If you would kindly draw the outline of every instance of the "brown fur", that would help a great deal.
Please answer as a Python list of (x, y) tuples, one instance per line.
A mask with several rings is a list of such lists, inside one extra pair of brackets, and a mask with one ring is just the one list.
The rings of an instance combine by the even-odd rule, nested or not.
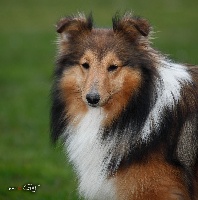
[(162, 153), (158, 152), (159, 153), (154, 153), (143, 163), (138, 163), (133, 165), (133, 166), (122, 169), (118, 172), (116, 180), (118, 193), (119, 195), (119, 200), (144, 200), (142, 199), (149, 200), (190, 200), (191, 198), (186, 187), (185, 181), (181, 170), (168, 164), (165, 160)]
[[(119, 75), (117, 75), (118, 82), (120, 78), (121, 79), (124, 79), (124, 81), (122, 87), (120, 87), (118, 91), (114, 93), (107, 103), (107, 104), (104, 105), (104, 111), (107, 113), (105, 125), (109, 125), (110, 122), (111, 124), (113, 120), (117, 118), (117, 117), (123, 109), (124, 108), (125, 108), (128, 102), (130, 97), (136, 93), (141, 83), (141, 76), (139, 71), (137, 70), (133, 70), (125, 68), (127, 69), (123, 70)], [(112, 88), (116, 88), (117, 87), (116, 80), (114, 78), (115, 82), (112, 82), (111, 85)], [(123, 85), (125, 85), (124, 90), (123, 89)]]
[[(63, 90), (63, 95), (62, 97), (65, 102), (68, 106), (68, 110), (65, 111), (67, 114), (66, 118), (67, 116), (74, 124), (78, 123), (81, 118), (77, 119), (75, 117), (77, 113), (83, 116), (83, 114), (87, 111), (87, 107), (86, 106), (82, 100), (81, 95), (81, 91), (79, 87), (78, 88), (76, 82), (80, 83), (83, 82), (82, 77), (81, 80), (79, 75), (81, 72), (82, 71), (78, 68), (80, 67), (74, 67), (69, 70), (65, 71), (65, 72), (61, 81), (60, 80), (60, 85), (62, 92)], [(76, 80), (76, 75), (78, 75), (78, 80)]]

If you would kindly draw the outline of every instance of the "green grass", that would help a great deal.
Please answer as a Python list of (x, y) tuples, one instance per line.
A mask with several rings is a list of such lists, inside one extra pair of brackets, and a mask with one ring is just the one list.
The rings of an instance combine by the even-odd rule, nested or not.
[[(6, 200), (25, 199), (60, 199), (73, 200), (78, 199), (76, 179), (71, 167), (67, 162), (61, 147), (56, 148), (50, 145), (49, 134), (49, 115), (50, 101), (49, 97), (52, 73), (56, 47), (55, 44), (56, 35), (54, 25), (60, 17), (79, 11), (85, 11), (86, 14), (92, 11), (97, 25), (106, 27), (111, 25), (111, 17), (117, 11), (133, 10), (137, 14), (144, 16), (149, 19), (154, 26), (156, 40), (153, 41), (155, 47), (170, 55), (170, 57), (178, 61), (196, 64), (198, 60), (197, 54), (198, 50), (198, 16), (197, 12), (198, 8), (198, 3), (194, 0), (185, 1), (183, 0), (168, 0), (164, 1), (154, 0), (150, 1), (138, 0), (139, 1), (129, 0), (103, 1), (95, 0), (84, 1), (42, 0), (37, 1), (29, 0), (2, 0), (0, 4), (1, 27), (0, 34), (0, 143), (0, 199)], [(31, 193), (27, 191), (7, 191), (10, 186), (16, 187), (21, 186), (28, 183), (41, 184), (36, 193)]]

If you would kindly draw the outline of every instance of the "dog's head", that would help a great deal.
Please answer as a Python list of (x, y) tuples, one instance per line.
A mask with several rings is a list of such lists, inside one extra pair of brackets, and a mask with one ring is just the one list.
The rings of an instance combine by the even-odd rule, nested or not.
[(106, 112), (107, 118), (107, 123), (116, 118), (119, 114), (127, 105), (130, 99), (138, 95), (140, 88), (146, 83), (144, 77), (152, 66), (152, 60), (148, 54), (149, 50), (149, 35), (151, 28), (147, 20), (139, 17), (134, 17), (130, 14), (126, 14), (122, 17), (115, 16), (113, 19), (113, 29), (99, 29), (93, 27), (92, 15), (86, 17), (81, 14), (77, 16), (67, 17), (60, 20), (56, 26), (58, 34), (58, 48), (57, 65), (55, 70), (56, 78), (55, 87), (58, 92), (57, 96), (64, 106), (65, 116), (72, 120), (75, 116), (86, 112), (89, 107), (100, 107)]

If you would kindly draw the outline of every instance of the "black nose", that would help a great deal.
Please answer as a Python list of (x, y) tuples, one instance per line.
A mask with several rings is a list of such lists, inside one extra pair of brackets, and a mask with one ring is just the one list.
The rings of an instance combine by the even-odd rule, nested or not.
[(86, 95), (87, 102), (92, 105), (93, 105), (97, 104), (100, 100), (100, 95), (97, 93), (90, 93)]

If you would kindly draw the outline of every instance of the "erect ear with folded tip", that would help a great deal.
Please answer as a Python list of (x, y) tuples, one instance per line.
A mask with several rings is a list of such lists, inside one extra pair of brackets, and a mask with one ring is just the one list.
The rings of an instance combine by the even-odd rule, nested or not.
[(61, 34), (64, 33), (70, 34), (74, 33), (74, 34), (78, 32), (85, 31), (90, 31), (92, 30), (93, 22), (91, 13), (88, 17), (86, 17), (82, 14), (80, 14), (77, 16), (67, 17), (63, 18), (57, 23), (56, 27), (56, 31)]
[(145, 19), (138, 17), (131, 16), (129, 13), (128, 15), (124, 15), (121, 19), (119, 16), (115, 16), (113, 19), (113, 28), (114, 32), (116, 32), (126, 34), (132, 39), (134, 40), (140, 37), (141, 36), (147, 37), (149, 35), (151, 28), (151, 27), (148, 21)]

